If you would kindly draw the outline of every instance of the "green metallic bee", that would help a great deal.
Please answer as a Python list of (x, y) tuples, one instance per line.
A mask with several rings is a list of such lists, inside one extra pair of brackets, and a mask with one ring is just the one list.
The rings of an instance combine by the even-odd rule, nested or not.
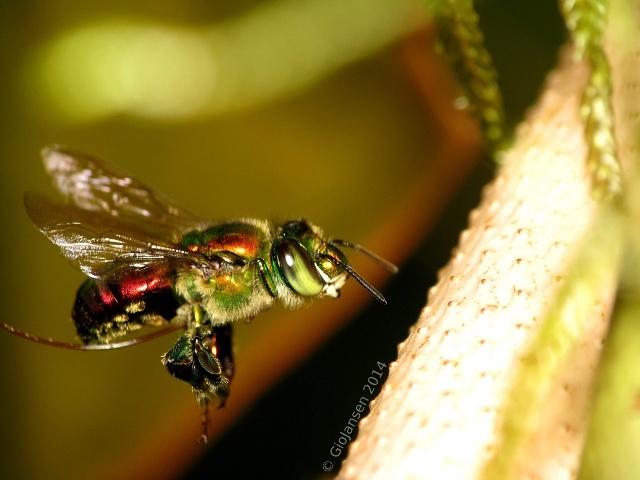
[[(27, 213), (36, 226), (59, 247), (68, 261), (90, 277), (78, 290), (71, 316), (82, 344), (76, 345), (36, 337), (6, 324), (0, 326), (22, 337), (52, 346), (86, 350), (118, 348), (142, 342), (179, 329), (185, 330), (177, 342), (161, 359), (170, 374), (190, 384), (203, 411), (203, 442), (207, 437), (208, 413), (211, 405), (222, 406), (228, 396), (233, 370), (231, 323), (237, 320), (248, 319), (273, 306), (278, 298), (288, 308), (298, 307), (311, 298), (336, 297), (350, 275), (380, 302), (387, 303), (382, 295), (354, 271), (339, 247), (349, 247), (361, 251), (395, 273), (396, 267), (360, 246), (339, 240), (325, 238), (319, 229), (302, 218), (279, 225), (255, 219), (242, 219), (226, 223), (206, 222), (182, 208), (137, 180), (86, 154), (56, 146), (43, 150), (44, 164), (55, 188), (65, 201), (60, 203), (38, 193), (26, 193), (24, 200)], [(129, 334), (144, 327), (166, 327), (147, 336), (122, 339)]]

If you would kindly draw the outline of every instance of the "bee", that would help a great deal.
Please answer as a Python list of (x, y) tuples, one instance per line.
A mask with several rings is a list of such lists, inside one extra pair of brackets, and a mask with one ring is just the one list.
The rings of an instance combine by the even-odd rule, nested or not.
[[(113, 349), (137, 344), (177, 330), (183, 330), (175, 345), (162, 356), (162, 362), (171, 375), (190, 384), (203, 413), (201, 441), (206, 442), (209, 408), (222, 406), (229, 395), (234, 369), (232, 350), (232, 323), (242, 319), (250, 319), (280, 301), (288, 308), (296, 308), (313, 298), (338, 297), (347, 277), (352, 277), (380, 302), (386, 304), (384, 297), (355, 271), (340, 248), (345, 247), (360, 251), (394, 273), (398, 270), (394, 265), (356, 244), (325, 237), (320, 229), (303, 218), (277, 225), (266, 220), (240, 219), (222, 223), (206, 222), (139, 181), (92, 156), (60, 146), (43, 149), (44, 166), (62, 202), (33, 191), (24, 195), (26, 212), (38, 229), (60, 248), (63, 257), (89, 277), (79, 288), (71, 314), (81, 344), (66, 343), (34, 336), (3, 323), (2, 328), (32, 341), (58, 347), (85, 350)], [(158, 327), (153, 333), (136, 337), (131, 334), (145, 327)]]

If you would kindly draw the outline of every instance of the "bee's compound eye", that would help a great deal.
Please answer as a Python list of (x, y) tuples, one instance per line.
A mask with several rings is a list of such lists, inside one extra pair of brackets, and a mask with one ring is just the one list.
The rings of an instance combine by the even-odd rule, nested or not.
[(277, 253), (281, 271), (287, 282), (292, 288), (297, 293), (304, 296), (314, 296), (319, 294), (323, 290), (324, 284), (318, 272), (312, 259), (305, 249), (298, 242), (287, 238), (280, 240), (277, 246)]
[(194, 352), (198, 362), (203, 369), (210, 374), (215, 375), (220, 375), (222, 371), (220, 362), (203, 346), (202, 341), (198, 338), (195, 342)]

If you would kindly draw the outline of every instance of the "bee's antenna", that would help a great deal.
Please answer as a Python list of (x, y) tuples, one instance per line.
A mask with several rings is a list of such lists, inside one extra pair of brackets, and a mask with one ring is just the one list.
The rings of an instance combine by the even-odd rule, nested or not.
[(328, 243), (351, 248), (366, 255), (381, 265), (385, 268), (391, 273), (395, 274), (398, 273), (398, 267), (381, 257), (369, 250), (357, 244), (341, 240), (335, 239)]
[(6, 323), (0, 322), (0, 327), (13, 334), (28, 340), (45, 345), (65, 349), (93, 351), (94, 350), (108, 350), (126, 347), (138, 344), (155, 339), (184, 327), (184, 325), (180, 324), (173, 325), (165, 329), (154, 332), (148, 335), (135, 338), (120, 342), (104, 344), (75, 344), (57, 341), (36, 336), (18, 329)]
[(385, 306), (387, 302), (383, 295), (362, 277), (349, 265), (337, 259), (332, 256), (325, 254), (318, 254), (317, 257), (327, 260), (344, 269), (361, 285), (378, 301)]

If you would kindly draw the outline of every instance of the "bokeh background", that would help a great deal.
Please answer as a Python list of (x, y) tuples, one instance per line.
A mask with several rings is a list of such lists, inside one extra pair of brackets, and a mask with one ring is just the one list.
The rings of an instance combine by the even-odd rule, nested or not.
[[(0, 0), (0, 179), (1, 261), (0, 319), (38, 335), (74, 341), (69, 312), (82, 275), (63, 262), (54, 246), (31, 225), (21, 203), (26, 190), (50, 191), (38, 154), (42, 147), (56, 142), (93, 153), (139, 178), (201, 216), (215, 220), (243, 217), (285, 219), (305, 215), (334, 236), (362, 243), (394, 206), (439, 145), (430, 112), (425, 111), (399, 54), (404, 37), (426, 25), (419, 0), (324, 0), (216, 1), (191, 0), (125, 1), (34, 0), (19, 2)], [(0, 331), (0, 478), (23, 479), (92, 478), (128, 457), (164, 421), (193, 399), (188, 386), (169, 377), (158, 358), (176, 341), (173, 335), (126, 350), (88, 353), (45, 348)], [(487, 159), (475, 171), (438, 223), (384, 291), (390, 305), (384, 308), (373, 304), (294, 373), (274, 388), (226, 435), (181, 472), (181, 478), (239, 478), (273, 476), (280, 478), (318, 478), (323, 460), (333, 460), (328, 453), (361, 396), (362, 387), (377, 361), (389, 363), (424, 303), (428, 286), (433, 284), (493, 168)], [(555, 1), (476, 1), (487, 42), (498, 69), (510, 125), (514, 125), (533, 101), (565, 37)], [(282, 310), (278, 308), (236, 328), (237, 350), (258, 336), (268, 322), (277, 322)], [(191, 421), (200, 421), (194, 401)]]

